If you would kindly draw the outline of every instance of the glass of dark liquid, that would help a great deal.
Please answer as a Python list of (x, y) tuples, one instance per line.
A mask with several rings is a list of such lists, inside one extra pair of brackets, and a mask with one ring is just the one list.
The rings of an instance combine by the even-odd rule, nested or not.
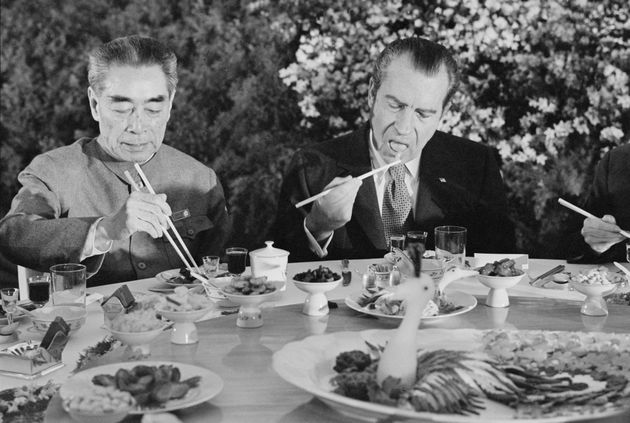
[(248, 251), (247, 249), (239, 247), (231, 247), (226, 249), (226, 251), (228, 262), (228, 272), (233, 276), (240, 276), (245, 270), (246, 266), (246, 262)]
[(50, 275), (47, 273), (40, 275), (32, 276), (28, 278), (28, 288), (29, 298), (31, 302), (39, 306), (42, 306), (48, 302), (50, 297)]

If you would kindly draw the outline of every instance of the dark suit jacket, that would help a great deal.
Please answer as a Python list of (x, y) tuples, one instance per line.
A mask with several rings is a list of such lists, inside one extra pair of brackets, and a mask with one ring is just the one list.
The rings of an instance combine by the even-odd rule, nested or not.
[[(493, 150), (484, 145), (437, 131), (422, 151), (414, 228), (428, 232), (427, 248), (432, 249), (434, 243), (433, 228), (442, 225), (459, 225), (468, 228), (467, 254), (478, 252), (512, 252), (514, 248), (514, 228), (507, 215), (507, 199)], [(277, 246), (291, 251), (290, 259), (294, 261), (319, 259), (310, 251), (303, 227), (303, 221), (311, 205), (296, 209), (293, 204), (320, 192), (334, 177), (347, 175), (358, 176), (372, 169), (369, 154), (369, 125), (359, 130), (326, 142), (301, 150), (296, 153), (286, 173), (281, 191), (273, 237)], [(384, 255), (387, 248), (373, 178), (366, 178), (359, 190), (354, 204), (352, 218), (347, 224), (336, 230), (328, 250), (328, 259), (372, 258)]]
[[(630, 230), (630, 144), (626, 144), (607, 152), (596, 167), (593, 184), (583, 208), (596, 216), (601, 217), (606, 214), (613, 215), (619, 227), (626, 230)], [(621, 242), (615, 245), (601, 255), (594, 252), (586, 243), (580, 233), (584, 218), (577, 216), (576, 229), (569, 247), (570, 261), (588, 263), (609, 263), (613, 261), (626, 261), (625, 243)]]

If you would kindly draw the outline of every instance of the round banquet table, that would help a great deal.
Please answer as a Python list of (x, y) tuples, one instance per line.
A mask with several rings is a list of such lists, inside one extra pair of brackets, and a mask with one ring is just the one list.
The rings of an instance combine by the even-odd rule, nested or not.
[[(360, 275), (355, 274), (350, 286), (338, 288), (328, 294), (328, 298), (338, 305), (325, 317), (312, 317), (301, 314), (302, 304), (306, 294), (300, 291), (289, 281), (285, 292), (281, 293), (278, 300), (263, 309), (264, 326), (254, 329), (237, 328), (235, 314), (218, 317), (196, 323), (201, 341), (192, 345), (176, 345), (169, 341), (170, 332), (164, 332), (151, 345), (151, 360), (165, 360), (193, 364), (209, 369), (220, 376), (224, 383), (223, 389), (217, 396), (202, 404), (174, 412), (184, 422), (349, 422), (356, 421), (340, 414), (306, 392), (284, 381), (272, 368), (272, 355), (286, 344), (313, 335), (343, 331), (359, 331), (369, 329), (395, 329), (396, 323), (367, 316), (347, 307), (342, 300), (349, 295), (357, 295), (361, 290)], [(488, 289), (473, 278), (454, 282), (449, 288), (467, 292), (477, 297), (478, 305), (467, 313), (443, 319), (423, 322), (420, 328), (532, 329), (577, 331), (630, 332), (630, 306), (609, 304), (609, 316), (596, 318), (579, 314), (583, 295), (567, 290), (550, 290), (530, 287), (526, 278), (509, 292), (511, 305), (506, 308), (491, 308), (484, 305)], [(93, 345), (108, 333), (102, 328), (102, 312), (96, 303), (89, 306), (88, 323), (73, 336), (63, 356), (67, 367), (33, 382), (42, 384), (49, 378), (62, 383), (74, 367), (78, 353), (87, 346)], [(55, 396), (49, 405), (45, 417), (45, 422), (71, 422), (69, 416), (62, 410), (59, 397)], [(321, 264), (339, 272), (339, 262), (328, 261), (316, 263), (291, 263), (288, 269), (289, 278), (296, 273)], [(529, 259), (529, 273), (535, 276), (563, 262), (558, 260), (541, 260)], [(160, 286), (155, 278), (128, 283), (132, 290), (143, 290)], [(90, 288), (89, 290), (107, 295), (121, 284)], [(350, 267), (363, 271), (372, 260), (353, 260)], [(629, 421), (629, 414), (600, 421), (620, 423)], [(25, 382), (0, 376), (0, 385), (10, 380), (12, 386), (20, 386)], [(567, 270), (574, 271), (594, 266), (567, 265)], [(130, 416), (124, 422), (140, 422), (140, 416)]]

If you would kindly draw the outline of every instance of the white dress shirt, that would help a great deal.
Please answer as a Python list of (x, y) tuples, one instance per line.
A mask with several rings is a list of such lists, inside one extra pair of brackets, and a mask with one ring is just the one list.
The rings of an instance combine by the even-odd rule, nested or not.
[[(405, 179), (405, 183), (412, 202), (412, 211), (415, 217), (417, 196), (419, 181), (419, 166), (421, 155), (405, 163), (406, 170)], [(319, 242), (315, 238), (306, 227), (306, 217), (303, 222), (303, 227), (309, 243), (309, 249), (320, 258), (325, 257), (328, 253), (327, 249), (333, 237), (334, 232), (327, 238)], [(391, 178), (390, 172), (384, 171), (372, 176), (375, 186), (379, 207), (379, 211), (382, 215), (382, 208), (385, 190)], [(369, 151), (372, 169), (376, 169), (385, 165), (386, 163), (377, 150), (374, 144), (372, 131), (371, 129), (369, 135), (370, 139), (369, 146)]]

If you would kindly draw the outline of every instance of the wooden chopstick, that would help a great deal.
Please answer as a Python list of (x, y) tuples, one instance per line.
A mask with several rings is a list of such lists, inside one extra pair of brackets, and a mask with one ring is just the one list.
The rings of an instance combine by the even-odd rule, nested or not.
[[(592, 218), (600, 220), (602, 220), (603, 219), (597, 217), (590, 213), (576, 206), (561, 198), (558, 199), (559, 204), (560, 204), (584, 216), (588, 218)], [(630, 232), (625, 231), (620, 229), (619, 232), (622, 235), (628, 238), (630, 238)]]
[[(168, 232), (168, 230), (162, 230), (167, 239), (174, 249), (180, 258), (187, 268), (192, 269), (191, 265), (182, 253), (173, 239)], [(137, 191), (140, 191), (140, 187), (136, 183), (128, 171), (124, 171), (124, 173), (132, 187)], [(145, 183), (146, 185), (146, 180)], [(169, 221), (170, 223), (170, 218)]]
[[(178, 232), (174, 226), (170, 218), (167, 215), (167, 221), (170, 228), (174, 233), (177, 239), (180, 243), (184, 251), (187, 255), (194, 267), (199, 274), (199, 268), (195, 261)], [(134, 167), (135, 167), (138, 174), (143, 181), (150, 193), (155, 195), (156, 193), (152, 187), (146, 176), (138, 163), (134, 163)]]
[(615, 262), (612, 263), (618, 268), (629, 278), (629, 282), (630, 280), (630, 270), (629, 270), (619, 263), (615, 261)]
[[(386, 170), (390, 167), (401, 163), (401, 159), (395, 161), (361, 175), (357, 177), (358, 180), (362, 180), (382, 171)], [(315, 201), (320, 198), (330, 193), (334, 188), (334, 187), (325, 190), (296, 204), (295, 207), (298, 208)]]

